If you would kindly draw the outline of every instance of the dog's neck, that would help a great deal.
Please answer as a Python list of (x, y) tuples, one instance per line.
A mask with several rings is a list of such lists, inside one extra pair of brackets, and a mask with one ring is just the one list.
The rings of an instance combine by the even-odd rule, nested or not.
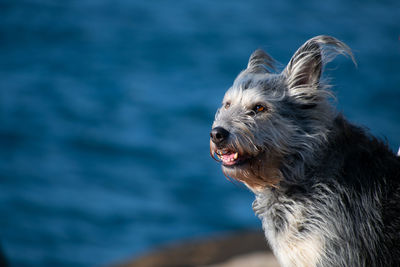
[(296, 200), (289, 197), (279, 189), (270, 188), (261, 193), (256, 195), (256, 199), (253, 203), (253, 208), (256, 214), (260, 217), (266, 237), (275, 255), (282, 266), (316, 266), (322, 257), (323, 247), (323, 242), (322, 238), (308, 230), (302, 228), (308, 219), (305, 217), (307, 206)]
[[(318, 217), (320, 210), (309, 198), (310, 194), (315, 198), (322, 197), (330, 190), (327, 181), (321, 181), (314, 172), (320, 168), (319, 164), (327, 151), (328, 143), (320, 146), (319, 150), (314, 151), (314, 154), (308, 154), (308, 158), (305, 160), (298, 155), (292, 155), (285, 158), (286, 162), (282, 164), (281, 171), (283, 177), (279, 184), (275, 187), (266, 187), (262, 190), (256, 191), (256, 198), (253, 204), (253, 208), (256, 214), (260, 217), (266, 237), (277, 258), (282, 266), (318, 266), (322, 261), (326, 262), (324, 245), (325, 240), (321, 233), (321, 227), (325, 233), (329, 233), (328, 224), (321, 223)], [(334, 139), (338, 131), (334, 126), (329, 131), (329, 139)], [(329, 168), (337, 168), (334, 166), (329, 166)]]
[[(337, 240), (345, 240), (350, 243), (353, 238), (369, 237), (373, 241), (377, 230), (373, 227), (379, 227), (379, 217), (376, 213), (366, 217), (371, 221), (363, 221), (364, 229), (354, 228), (344, 229), (349, 218), (360, 209), (374, 211), (373, 205), (378, 205), (377, 199), (381, 199), (380, 192), (376, 192), (372, 197), (362, 192), (366, 190), (374, 193), (377, 186), (381, 188), (373, 178), (363, 174), (362, 179), (354, 175), (352, 179), (342, 175), (352, 170), (349, 155), (357, 155), (353, 151), (346, 155), (348, 162), (344, 161), (344, 150), (359, 146), (366, 145), (368, 138), (360, 131), (338, 115), (335, 121), (326, 144), (316, 151), (314, 160), (292, 169), (301, 170), (301, 172), (293, 173), (290, 168), (282, 169), (283, 179), (275, 188), (267, 187), (256, 193), (256, 198), (253, 204), (254, 211), (261, 219), (266, 238), (282, 266), (347, 266), (349, 261), (366, 261), (361, 254), (358, 247), (346, 248), (337, 247)], [(351, 204), (342, 200), (351, 199)], [(383, 148), (376, 148), (377, 152)], [(363, 206), (368, 202), (368, 207)], [(299, 160), (296, 164), (302, 164)], [(367, 246), (367, 242), (362, 244)], [(336, 262), (340, 259), (340, 263)]]

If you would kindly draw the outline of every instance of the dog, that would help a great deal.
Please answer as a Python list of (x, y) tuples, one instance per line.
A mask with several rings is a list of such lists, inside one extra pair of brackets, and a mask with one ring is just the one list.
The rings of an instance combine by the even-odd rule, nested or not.
[(321, 75), (326, 64), (341, 54), (355, 61), (350, 48), (344, 43), (331, 36), (317, 36), (304, 43), (294, 54), (282, 72), (276, 70), (276, 62), (264, 50), (256, 50), (250, 57), (246, 69), (239, 74), (225, 94), (221, 107), (217, 110), (210, 135), (210, 152), (213, 158), (222, 163), (222, 171), (228, 178), (242, 182), (255, 194), (253, 209), (261, 220), (265, 236), (281, 266), (400, 266), (400, 159), (390, 149), (386, 143), (372, 136), (364, 128), (356, 126), (349, 122), (333, 107), (330, 86)]

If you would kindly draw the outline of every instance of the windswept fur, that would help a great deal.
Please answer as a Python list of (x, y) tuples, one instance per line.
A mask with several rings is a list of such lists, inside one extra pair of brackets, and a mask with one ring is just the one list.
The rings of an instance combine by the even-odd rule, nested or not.
[(335, 111), (329, 101), (332, 96), (328, 85), (320, 78), (325, 65), (339, 54), (348, 56), (355, 61), (349, 47), (335, 38), (328, 36), (318, 36), (311, 39), (298, 49), (282, 72), (276, 72), (275, 62), (265, 51), (257, 50), (251, 55), (246, 69), (240, 73), (224, 97), (221, 108), (217, 111), (212, 128), (210, 146), (212, 155), (222, 161), (222, 171), (229, 177), (243, 182), (257, 195), (253, 208), (262, 221), (266, 236), (282, 266), (400, 266), (400, 161), (387, 146), (361, 129), (351, 124)]

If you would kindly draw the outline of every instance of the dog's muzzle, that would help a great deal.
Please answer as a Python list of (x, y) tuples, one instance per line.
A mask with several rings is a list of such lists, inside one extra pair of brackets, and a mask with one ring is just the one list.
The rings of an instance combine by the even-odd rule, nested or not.
[(210, 136), (211, 140), (210, 147), (210, 151), (212, 158), (216, 159), (214, 155), (221, 161), (224, 166), (233, 166), (238, 164), (242, 162), (242, 159), (237, 151), (234, 150), (231, 146), (227, 145), (230, 133), (222, 127), (216, 127), (211, 130)]

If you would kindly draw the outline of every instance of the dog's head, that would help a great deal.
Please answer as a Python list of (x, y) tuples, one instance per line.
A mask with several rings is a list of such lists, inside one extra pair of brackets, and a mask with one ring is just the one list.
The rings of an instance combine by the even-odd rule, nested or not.
[(333, 119), (334, 113), (328, 101), (329, 95), (328, 86), (321, 81), (321, 74), (325, 63), (331, 60), (338, 54), (348, 54), (354, 60), (350, 50), (345, 44), (332, 37), (326, 36), (318, 36), (311, 39), (298, 49), (282, 72), (276, 74), (273, 59), (262, 50), (256, 50), (250, 57), (247, 68), (240, 73), (224, 96), (221, 107), (217, 111), (210, 135), (210, 150), (213, 158), (221, 161), (223, 171), (225, 175), (245, 183), (251, 190), (258, 191), (269, 186), (276, 186), (282, 180), (286, 170), (301, 172), (300, 162), (309, 159), (315, 149), (323, 143), (326, 138)]

